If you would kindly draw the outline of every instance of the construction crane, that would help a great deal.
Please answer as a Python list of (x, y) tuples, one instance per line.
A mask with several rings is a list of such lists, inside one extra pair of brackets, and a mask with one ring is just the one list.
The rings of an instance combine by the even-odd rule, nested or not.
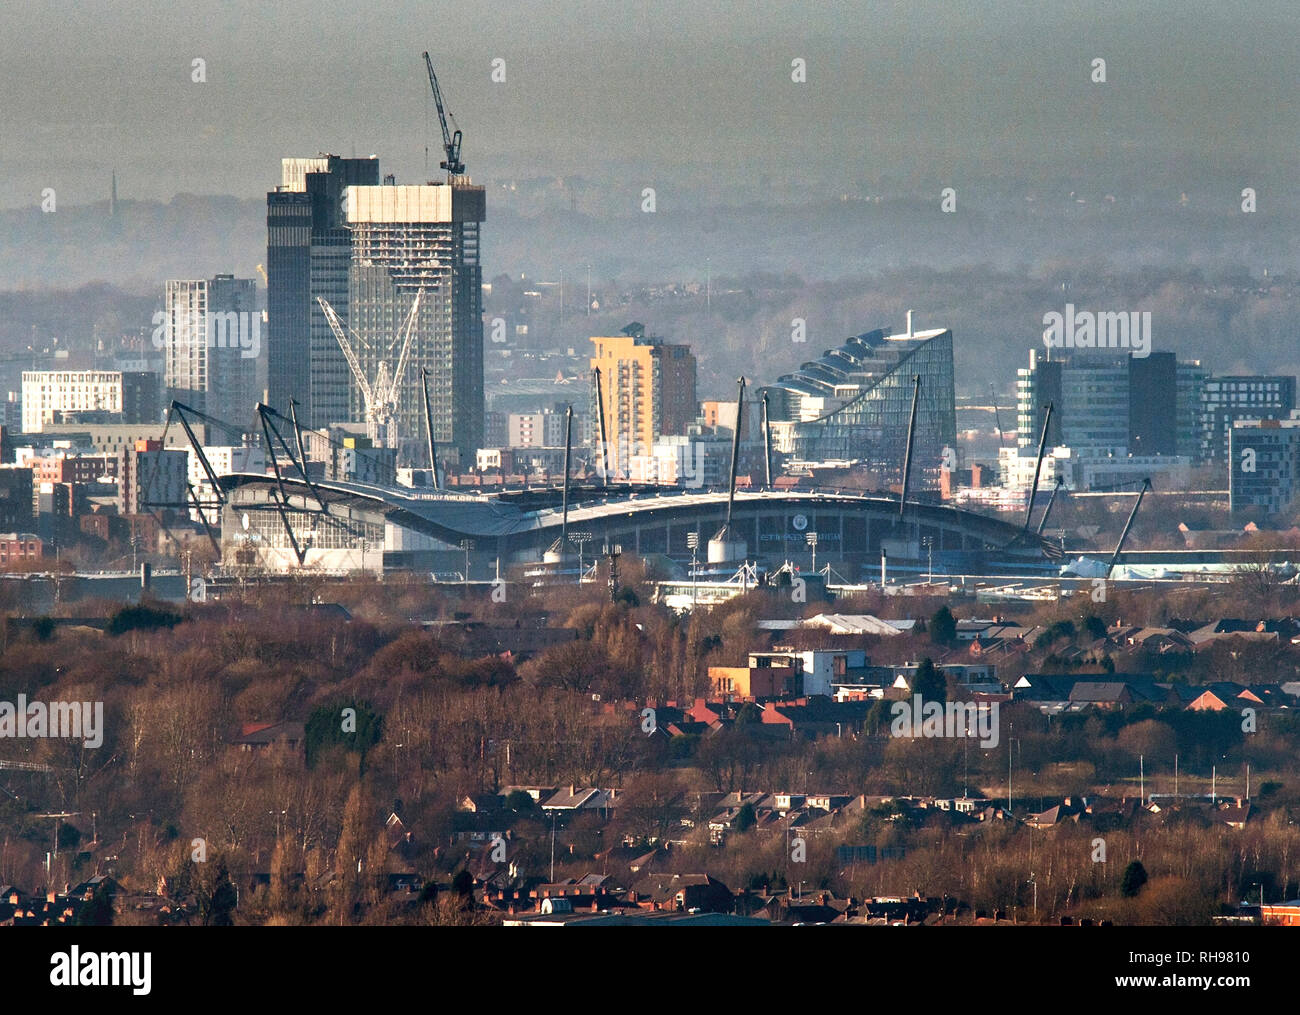
[(990, 389), (995, 417), (995, 422), (998, 438), (998, 444), (1000, 449), (1004, 442), (1004, 432), (1001, 426), (1000, 419), (1000, 409), (998, 403), (998, 399), (996, 385), (990, 383)]
[[(428, 51), (423, 56), (440, 124), (446, 158), (440, 163), (440, 167), (447, 170), (449, 184), (465, 174), (465, 166), (460, 156), (462, 133), (456, 124), (453, 116), (446, 111), (436, 75)], [(450, 130), (448, 124), (449, 118), (454, 131)]]
[[(424, 291), (422, 287), (416, 294), (399, 337), (379, 361), (373, 381), (366, 377), (353, 342), (370, 352), (370, 345), (342, 322), (330, 304), (322, 296), (317, 299), (360, 389), (364, 403), (367, 433), (375, 447), (398, 448), (396, 418), (398, 393), (408, 361), (414, 326)], [(387, 354), (400, 342), (400, 350), (395, 368), (389, 370)]]

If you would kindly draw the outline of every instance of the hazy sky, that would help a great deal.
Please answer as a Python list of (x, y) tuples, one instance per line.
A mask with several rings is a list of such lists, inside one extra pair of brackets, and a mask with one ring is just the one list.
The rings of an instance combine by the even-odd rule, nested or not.
[[(1294, 94), (1300, 58), (1300, 7), (1293, 0), (1232, 6), (1196, 0), (1130, 3), (972, 2), (712, 2), (708, 0), (440, 3), (417, 0), (333, 2), (17, 2), (0, 8), (0, 208), (36, 205), (43, 187), (54, 186), (63, 204), (103, 199), (115, 167), (122, 196), (168, 199), (178, 192), (259, 195), (278, 182), (278, 159), (285, 154), (379, 154), (384, 169), (411, 183), (424, 177), (426, 141), (434, 171), (440, 152), (420, 52), (431, 51), (445, 96), (465, 134), (464, 157), (476, 180), (579, 174), (634, 190), (689, 177), (711, 181), (713, 199), (725, 200), (738, 181), (805, 179), (827, 192), (865, 180), (1051, 173), (1184, 174), (1194, 179), (1268, 173), (1285, 183), (1293, 177), (1300, 113)], [(1089, 82), (1090, 60), (1107, 60), (1107, 84)], [(807, 84), (791, 82), (791, 59), (807, 59)], [(191, 82), (192, 59), (206, 60), (206, 83)], [(505, 60), (505, 83), (490, 80), (496, 58)]]

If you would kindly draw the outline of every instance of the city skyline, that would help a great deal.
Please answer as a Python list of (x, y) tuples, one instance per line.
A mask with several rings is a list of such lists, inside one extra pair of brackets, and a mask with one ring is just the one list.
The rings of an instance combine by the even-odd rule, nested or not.
[[(1078, 944), (1080, 997), (1139, 987), (1233, 990), (1240, 1003), (1287, 968), (1274, 938), (1235, 927), (1300, 924), (1300, 197), (1291, 167), (1300, 108), (1292, 101), (1300, 8), (1262, 0), (1246, 11), (1210, 3), (50, 1), (0, 9), (0, 926), (151, 927), (55, 950), (17, 934), (7, 985), (192, 995), (213, 957), (300, 1001), (352, 972), (387, 971), (347, 927), (438, 927), (481, 966), (483, 935), (507, 927), (927, 927), (934, 964), (964, 972), (958, 1004), (987, 995), (988, 963), (970, 959), (981, 926), (1055, 927), (1051, 943)], [(247, 935), (218, 934), (217, 952), (196, 951), (185, 926), (335, 928), (286, 980), (291, 949), (236, 950)], [(1064, 978), (1059, 953), (1032, 942), (1014, 982), (1043, 997)], [(844, 966), (841, 953), (794, 951), (781, 971), (800, 985)], [(365, 997), (427, 994), (426, 976), (358, 980)], [(915, 935), (886, 935), (885, 961), (915, 960)], [(916, 1001), (917, 990), (873, 983), (864, 996)], [(1179, 927), (1175, 944), (1152, 945), (1151, 927)]]

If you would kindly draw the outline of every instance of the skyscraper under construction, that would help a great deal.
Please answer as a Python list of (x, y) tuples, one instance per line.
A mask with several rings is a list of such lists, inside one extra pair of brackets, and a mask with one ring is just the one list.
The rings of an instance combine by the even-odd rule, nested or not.
[(269, 402), (283, 412), (290, 397), (300, 402), (299, 418), (314, 428), (389, 417), (388, 384), (378, 385), (379, 378), (397, 375), (391, 417), (396, 433), (385, 423), (385, 437), (412, 464), (427, 464), (422, 371), (427, 371), (430, 418), (441, 461), (473, 462), (483, 437), (483, 324), (479, 229), (485, 218), (485, 189), (470, 184), (461, 155), (462, 134), (445, 106), (428, 52), (422, 55), (437, 108), (445, 155), (446, 182), (398, 186), (391, 175), (380, 184), (378, 159), (342, 159), (333, 155), (284, 160), (281, 186), (268, 195)]
[[(342, 219), (351, 236), (346, 323), (361, 341), (356, 349), (360, 368), (367, 377), (375, 377), (381, 359), (393, 370), (399, 353), (399, 336), (417, 292), (424, 292), (413, 327), (408, 361), (398, 388), (396, 419), (399, 438), (413, 460), (422, 461), (423, 429), (421, 369), (428, 370), (431, 418), (441, 460), (444, 448), (471, 464), (483, 437), (483, 357), (482, 280), (479, 253), (480, 224), (485, 218), (485, 188), (458, 182), (419, 185), (352, 186), (344, 189)], [(358, 383), (349, 376), (347, 401), (350, 420), (364, 419), (366, 409)]]

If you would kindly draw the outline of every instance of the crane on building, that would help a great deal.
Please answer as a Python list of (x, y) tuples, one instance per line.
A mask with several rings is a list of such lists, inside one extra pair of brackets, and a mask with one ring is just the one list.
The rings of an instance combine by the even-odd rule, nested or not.
[(1004, 432), (1001, 426), (997, 392), (995, 384), (990, 383), (990, 389), (997, 433), (999, 449), (1003, 446), (1004, 440)]
[[(423, 56), (440, 124), (446, 158), (440, 163), (440, 167), (447, 170), (449, 183), (454, 182), (465, 174), (465, 167), (460, 155), (462, 133), (456, 124), (455, 119), (446, 109), (429, 53), (425, 51)], [(447, 126), (450, 119), (453, 130)]]
[[(335, 336), (362, 395), (368, 435), (376, 447), (397, 448), (397, 406), (399, 389), (408, 363), (412, 338), (423, 292), (423, 287), (416, 294), (407, 317), (398, 337), (379, 360), (373, 380), (366, 377), (354, 344), (367, 351), (372, 351), (370, 345), (342, 322), (330, 304), (321, 296), (317, 300)], [(390, 370), (388, 355), (400, 342), (400, 349), (395, 367)]]

